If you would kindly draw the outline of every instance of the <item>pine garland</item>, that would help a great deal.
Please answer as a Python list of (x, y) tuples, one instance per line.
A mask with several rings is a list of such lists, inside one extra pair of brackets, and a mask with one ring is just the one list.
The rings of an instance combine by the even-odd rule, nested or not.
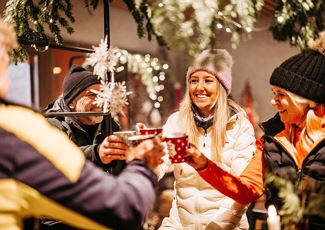
[(294, 0), (290, 1), (284, 0), (278, 0), (277, 6), (272, 24), (270, 28), (272, 32), (274, 39), (280, 41), (284, 41), (288, 40), (291, 45), (300, 47), (303, 50), (308, 47), (308, 41), (316, 38), (319, 33), (324, 29), (324, 21), (323, 17), (325, 8), (325, 0)]
[[(258, 11), (262, 8), (263, 0), (237, 0), (227, 1), (205, 0), (162, 0), (158, 1), (144, 0), (123, 0), (137, 23), (137, 31), (140, 38), (146, 35), (149, 40), (155, 37), (159, 45), (166, 46), (175, 51), (185, 51), (190, 60), (202, 50), (208, 48), (213, 48), (218, 45), (216, 41), (221, 30), (226, 30), (231, 36), (231, 41), (233, 48), (237, 47), (241, 38), (250, 38), (250, 33), (253, 29), (256, 21)], [(62, 44), (63, 40), (60, 29), (65, 28), (68, 33), (73, 33), (73, 28), (69, 25), (74, 22), (71, 0), (8, 0), (5, 11), (5, 20), (14, 25), (19, 39), (38, 44), (44, 44), (40, 46), (33, 46), (36, 50), (47, 49), (50, 43)], [(273, 22), (270, 28), (273, 34), (274, 39), (281, 41), (288, 40), (290, 44), (305, 49), (309, 40), (316, 37), (320, 31), (324, 30), (323, 14), (325, 7), (325, 0), (294, 0), (290, 1), (284, 0), (278, 0)], [(22, 46), (13, 51), (15, 62), (27, 60), (27, 52)], [(90, 6), (94, 11), (98, 5), (98, 0), (83, 0), (90, 13)], [(49, 34), (45, 33), (48, 28)]]
[[(70, 24), (74, 22), (74, 18), (72, 15), (72, 5), (70, 0), (10, 0), (6, 3), (5, 16), (5, 21), (13, 25), (16, 31), (18, 38), (22, 40), (37, 44), (44, 44), (46, 50), (52, 39), (57, 44), (62, 44), (63, 40), (61, 33), (60, 28), (65, 28), (68, 33), (73, 33), (74, 31)], [(27, 51), (22, 47), (20, 47), (14, 51), (14, 62), (20, 62), (27, 60)], [(45, 33), (45, 27), (47, 26), (49, 30), (49, 35)], [(34, 49), (40, 49), (41, 47), (34, 45)], [(65, 17), (61, 16), (65, 14)]]
[(204, 0), (199, 1), (195, 0), (180, 1), (178, 0), (164, 0), (158, 1), (152, 6), (152, 22), (159, 35), (163, 36), (168, 46), (173, 50), (179, 51), (181, 50), (187, 52), (189, 58), (194, 58), (201, 50), (209, 48), (213, 48), (217, 46), (216, 41), (219, 34), (224, 29), (231, 34), (232, 47), (236, 48), (239, 42), (241, 36), (245, 38), (250, 37), (250, 33), (254, 26), (256, 19), (257, 11), (261, 9), (263, 2), (262, 0), (251, 1), (251, 0), (226, 1)]
[(144, 37), (145, 33), (144, 27), (144, 23), (145, 19), (147, 21), (145, 28), (148, 35), (148, 40), (151, 41), (153, 35), (154, 36), (155, 36), (157, 41), (160, 46), (164, 46), (167, 44), (166, 43), (162, 35), (158, 34), (152, 22), (152, 9), (148, 2), (148, 0), (136, 0), (138, 1), (123, 0), (123, 1), (127, 6), (137, 24), (137, 31), (138, 35), (140, 38)]
[(321, 183), (317, 184), (313, 182), (307, 180), (303, 180), (300, 184), (296, 183), (299, 181), (296, 174), (292, 171), (291, 172), (287, 171), (285, 176), (280, 177), (270, 172), (266, 173), (264, 182), (266, 187), (275, 188), (278, 192), (278, 196), (282, 202), (282, 206), (279, 212), (281, 218), (281, 222), (285, 227), (285, 229), (290, 229), (291, 226), (296, 226), (303, 223), (311, 217), (315, 217), (325, 219), (325, 185)]

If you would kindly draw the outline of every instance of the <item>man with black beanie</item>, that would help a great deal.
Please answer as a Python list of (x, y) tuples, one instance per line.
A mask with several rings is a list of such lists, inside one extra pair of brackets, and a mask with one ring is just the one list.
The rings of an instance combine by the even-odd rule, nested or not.
[[(80, 147), (84, 153), (87, 159), (93, 162), (107, 172), (117, 175), (124, 167), (125, 152), (127, 147), (119, 137), (114, 136), (109, 133), (110, 129), (114, 132), (119, 130), (118, 124), (113, 121), (110, 128), (107, 123), (107, 119), (103, 119), (103, 116), (68, 116), (62, 117), (48, 118), (48, 121), (53, 125), (66, 133), (72, 141)], [(46, 112), (98, 112), (103, 111), (93, 103), (95, 99), (96, 95), (92, 90), (100, 90), (100, 82), (98, 78), (89, 71), (81, 67), (73, 65), (64, 78), (62, 89), (62, 95), (54, 102), (47, 106)]]

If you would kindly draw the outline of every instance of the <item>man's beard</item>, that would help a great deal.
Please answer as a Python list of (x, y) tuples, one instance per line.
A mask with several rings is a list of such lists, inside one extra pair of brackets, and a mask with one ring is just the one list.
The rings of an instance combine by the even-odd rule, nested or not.
[[(89, 103), (89, 99), (85, 97), (79, 99), (76, 105), (76, 111), (79, 112), (102, 112), (101, 108), (97, 107), (95, 104), (91, 104)], [(102, 122), (103, 120), (103, 116), (85, 116), (81, 117), (81, 115), (78, 119), (82, 124), (89, 125), (94, 125)]]

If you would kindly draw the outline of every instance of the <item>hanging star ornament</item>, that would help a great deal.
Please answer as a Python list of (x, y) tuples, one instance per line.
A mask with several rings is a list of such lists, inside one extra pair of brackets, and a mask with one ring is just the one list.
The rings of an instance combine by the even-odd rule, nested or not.
[(127, 105), (128, 105), (127, 96), (131, 94), (133, 92), (127, 92), (126, 88), (124, 80), (123, 82), (118, 82), (114, 83), (110, 82), (107, 83), (103, 82), (100, 88), (100, 91), (94, 90), (91, 91), (97, 94), (97, 95), (94, 102), (98, 107), (102, 107), (104, 113), (110, 113), (113, 118), (117, 121), (118, 119), (118, 114), (122, 112), (123, 108)]
[(107, 82), (107, 75), (110, 71), (111, 75), (111, 77), (112, 78), (114, 83), (114, 74), (116, 63), (114, 56), (115, 56), (116, 50), (114, 47), (110, 47), (108, 50), (107, 37), (106, 35), (105, 39), (101, 39), (99, 46), (93, 46), (93, 48), (95, 52), (91, 53), (87, 59), (87, 63), (92, 66), (94, 67), (93, 73), (99, 77), (102, 81)]
[[(122, 113), (123, 108), (128, 105), (127, 96), (131, 94), (131, 92), (128, 92), (126, 88), (125, 81), (121, 82), (115, 82), (114, 75), (115, 68), (116, 64), (116, 56), (115, 58), (116, 50), (112, 47), (108, 48), (107, 41), (107, 37), (104, 38), (106, 39), (102, 39), (98, 47), (93, 47), (95, 52), (89, 55), (86, 61), (90, 65), (94, 67), (93, 73), (98, 76), (101, 81), (100, 91), (92, 90), (96, 95), (95, 101), (94, 102), (97, 106), (102, 108), (104, 113), (110, 113), (112, 117), (115, 121), (118, 121), (118, 114)], [(110, 73), (110, 81), (108, 81), (108, 73)]]

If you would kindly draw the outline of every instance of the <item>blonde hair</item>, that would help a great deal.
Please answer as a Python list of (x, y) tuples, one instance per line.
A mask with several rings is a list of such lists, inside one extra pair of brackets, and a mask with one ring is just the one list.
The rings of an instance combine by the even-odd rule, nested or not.
[[(211, 150), (212, 160), (217, 162), (221, 162), (221, 152), (225, 144), (226, 140), (225, 136), (227, 129), (232, 128), (238, 117), (238, 116), (242, 117), (245, 113), (241, 107), (233, 101), (231, 99), (227, 99), (227, 93), (223, 86), (218, 82), (217, 83), (216, 89), (219, 93), (215, 107), (214, 105), (213, 120), (211, 138), (212, 139), (211, 146)], [(192, 102), (189, 93), (189, 87), (187, 83), (185, 95), (180, 105), (179, 111), (181, 116), (185, 121), (185, 126), (186, 132), (189, 136), (189, 142), (198, 145), (199, 141), (199, 136), (202, 135), (197, 127), (195, 123), (194, 116), (192, 109)], [(230, 119), (233, 110), (237, 114), (236, 118)]]
[(309, 153), (312, 147), (321, 140), (325, 138), (325, 117), (324, 113), (320, 114), (315, 113), (316, 108), (321, 107), (325, 108), (325, 104), (319, 104), (314, 107), (309, 109), (306, 116), (305, 126), (302, 131), (296, 147), (298, 152), (303, 154), (305, 156)]
[[(318, 104), (313, 101), (287, 91), (288, 95), (296, 106), (301, 106), (298, 104), (303, 104), (308, 106), (308, 109), (306, 113), (305, 121), (302, 128), (300, 136), (296, 145), (297, 152), (301, 155), (306, 156), (309, 152), (313, 145), (323, 138), (325, 137), (325, 120), (324, 113), (316, 114), (315, 110), (319, 109), (325, 106), (324, 104)], [(291, 137), (294, 135), (294, 131), (296, 127), (292, 125), (290, 128)], [(293, 142), (293, 138), (292, 137), (290, 141)]]
[(4, 48), (7, 53), (10, 53), (12, 50), (13, 49), (18, 47), (17, 42), (16, 34), (12, 26), (7, 23), (5, 23), (0, 17), (0, 49)]

